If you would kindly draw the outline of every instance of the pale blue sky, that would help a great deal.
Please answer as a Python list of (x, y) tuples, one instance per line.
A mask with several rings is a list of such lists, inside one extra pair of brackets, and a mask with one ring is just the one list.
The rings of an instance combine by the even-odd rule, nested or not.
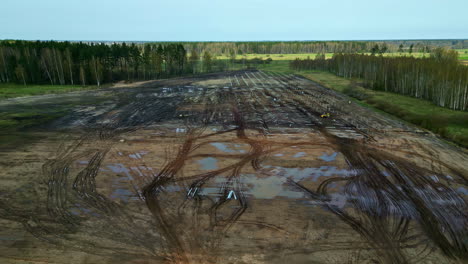
[(468, 0), (333, 0), (234, 0), (230, 1), (218, 0), (180, 0), (176, 1), (146, 0), (0, 0), (0, 39), (61, 40), (112, 40), (185, 41), (286, 40), (356, 40), (379, 39), (463, 38), (468, 38)]

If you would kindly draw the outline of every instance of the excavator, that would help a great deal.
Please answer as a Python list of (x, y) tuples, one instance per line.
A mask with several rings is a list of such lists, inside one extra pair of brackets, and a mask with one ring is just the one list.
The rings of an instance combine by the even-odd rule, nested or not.
[(329, 118), (330, 117), (330, 113), (326, 113), (324, 114), (323, 114), (319, 117), (324, 118)]

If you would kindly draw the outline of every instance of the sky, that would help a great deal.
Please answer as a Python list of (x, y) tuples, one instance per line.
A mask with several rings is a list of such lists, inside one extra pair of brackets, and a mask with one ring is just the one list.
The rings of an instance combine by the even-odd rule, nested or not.
[(272, 40), (374, 40), (399, 39), (468, 39), (468, 0), (299, 0), (168, 0), (164, 1), (158, 0), (0, 0), (0, 39), (53, 40), (188, 41), (249, 41)]

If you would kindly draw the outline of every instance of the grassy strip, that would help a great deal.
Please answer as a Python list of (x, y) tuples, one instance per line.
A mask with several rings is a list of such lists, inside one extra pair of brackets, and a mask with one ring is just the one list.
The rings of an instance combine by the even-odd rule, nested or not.
[(32, 110), (24, 112), (14, 113), (4, 113), (6, 112), (0, 114), (0, 147), (5, 148), (14, 147), (31, 142), (37, 139), (37, 136), (32, 133), (28, 133), (30, 128), (36, 127), (44, 124), (64, 115), (66, 111), (57, 109), (48, 113), (42, 113)]
[(296, 73), (296, 71), (290, 69), (289, 66), (290, 61), (272, 61), (270, 64), (256, 65), (256, 68), (260, 70), (275, 72), (285, 73), (289, 74), (290, 73)]
[(0, 98), (10, 98), (26, 96), (36, 95), (64, 93), (75, 91), (89, 90), (99, 88), (96, 86), (90, 86), (68, 85), (29, 85), (23, 86), (25, 85), (11, 84), (0, 84)]
[[(270, 58), (275, 61), (289, 61), (297, 59), (295, 58), (305, 59), (309, 56), (313, 60), (317, 54), (315, 53), (311, 53), (309, 54), (252, 54), (238, 55), (236, 56), (236, 60), (240, 60), (244, 58), (248, 59), (259, 58), (266, 59)], [(229, 56), (221, 55), (216, 57), (216, 59), (222, 59), (229, 60)], [(328, 58), (332, 58), (333, 54), (334, 53), (326, 53), (326, 57)]]
[(358, 85), (352, 80), (340, 77), (327, 72), (318, 72), (308, 71), (306, 72), (300, 72), (300, 74), (327, 87), (348, 95), (360, 102), (371, 106), (409, 122), (434, 132), (464, 147), (468, 147), (468, 112), (451, 110), (446, 108), (439, 107), (428, 101), (406, 96), (388, 92), (377, 91), (366, 89)]

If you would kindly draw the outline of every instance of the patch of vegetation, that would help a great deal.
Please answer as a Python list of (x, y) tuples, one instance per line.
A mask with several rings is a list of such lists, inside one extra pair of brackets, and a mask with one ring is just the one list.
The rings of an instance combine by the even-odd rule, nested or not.
[(289, 68), (289, 61), (284, 60), (280, 61), (276, 61), (274, 60), (269, 64), (260, 65), (256, 66), (257, 69), (267, 71), (285, 73), (294, 73), (294, 71)]
[[(316, 53), (302, 53), (298, 54), (251, 54), (237, 55), (235, 59), (239, 60), (244, 58), (247, 59), (261, 58), (260, 59), (270, 58), (274, 61), (291, 61), (296, 59), (297, 58), (301, 59), (305, 59), (308, 57), (314, 58), (318, 54)], [(229, 59), (229, 56), (224, 55), (222, 55), (216, 58), (220, 59)], [(333, 55), (333, 53), (326, 53), (326, 58), (331, 58)]]
[(9, 133), (2, 133), (4, 132), (0, 133), (0, 147), (3, 149), (18, 147), (18, 146), (30, 143), (35, 141), (41, 138), (41, 137), (36, 134), (27, 133), (21, 132)]
[(347, 86), (343, 89), (343, 93), (351, 97), (361, 100), (365, 100), (369, 98), (369, 94), (364, 92), (359, 89), (357, 89), (358, 86), (356, 82), (352, 82), (351, 84)]
[(4, 148), (13, 147), (17, 147), (18, 145), (28, 143), (39, 138), (36, 133), (31, 133), (32, 129), (36, 130), (46, 124), (58, 118), (63, 116), (67, 113), (66, 108), (62, 106), (63, 107), (49, 108), (40, 110), (32, 107), (21, 109), (13, 109), (0, 113), (0, 147)]
[(270, 64), (272, 61), (272, 59), (270, 58), (265, 59), (256, 57), (251, 59), (246, 59), (234, 60), (234, 63), (240, 64), (251, 65), (257, 65)]
[(36, 95), (49, 94), (63, 93), (75, 91), (89, 90), (98, 88), (98, 86), (90, 86), (68, 85), (25, 85), (27, 86), (17, 84), (13, 84), (7, 83), (9, 84), (0, 84), (0, 98), (11, 98)]
[(58, 112), (52, 113), (25, 112), (19, 113), (2, 113), (0, 116), (0, 131), (5, 132), (21, 131), (47, 122), (55, 119), (63, 115), (65, 113), (57, 111)]

